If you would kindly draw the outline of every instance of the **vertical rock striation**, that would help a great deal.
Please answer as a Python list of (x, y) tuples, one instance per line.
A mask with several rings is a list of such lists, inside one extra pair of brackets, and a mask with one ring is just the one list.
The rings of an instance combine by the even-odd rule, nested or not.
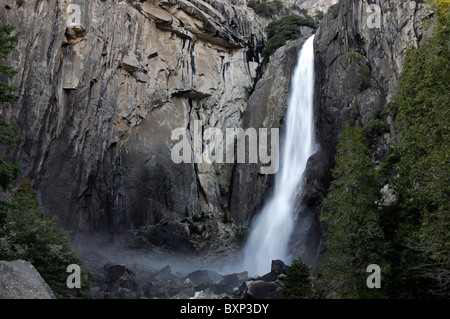
[[(167, 0), (133, 2), (72, 0), (28, 1), (19, 8), (14, 0), (6, 0), (0, 9), (3, 22), (15, 24), (22, 35), (9, 61), (19, 72), (12, 83), (22, 87), (18, 101), (12, 105), (2, 107), (2, 113), (15, 120), (27, 136), (18, 153), (18, 158), (24, 173), (30, 176), (39, 191), (39, 199), (48, 213), (59, 218), (61, 224), (68, 229), (116, 231), (183, 217), (186, 211), (191, 215), (204, 211), (222, 214), (225, 205), (220, 190), (229, 188), (232, 165), (173, 164), (170, 149), (177, 141), (171, 141), (171, 131), (179, 126), (193, 130), (194, 120), (200, 120), (205, 127), (240, 127), (249, 95), (254, 85), (260, 61), (259, 53), (264, 43), (263, 27), (253, 11), (234, 1)], [(75, 15), (74, 6), (79, 9), (79, 22)]]

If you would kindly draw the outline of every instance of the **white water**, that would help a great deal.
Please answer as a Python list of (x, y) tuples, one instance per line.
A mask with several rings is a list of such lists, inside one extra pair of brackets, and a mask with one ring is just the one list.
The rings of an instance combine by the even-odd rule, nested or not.
[(288, 245), (294, 225), (293, 207), (295, 203), (295, 197), (302, 185), (302, 179), (308, 159), (315, 151), (313, 111), (314, 77), (314, 55), (313, 44), (314, 36), (312, 36), (304, 44), (298, 55), (297, 65), (291, 80), (291, 86), (287, 109), (284, 144), (281, 150), (280, 169), (275, 178), (275, 186), (273, 195), (253, 223), (249, 238), (244, 249), (244, 268), (252, 275), (262, 275), (270, 271), (271, 261), (277, 258), (289, 263)]

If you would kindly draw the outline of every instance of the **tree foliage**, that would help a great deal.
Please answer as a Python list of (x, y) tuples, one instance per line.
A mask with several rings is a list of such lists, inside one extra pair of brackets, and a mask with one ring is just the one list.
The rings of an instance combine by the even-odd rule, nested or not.
[[(7, 122), (1, 114), (0, 117), (0, 146), (7, 150), (11, 148), (22, 141), (22, 136), (14, 133), (17, 129), (16, 124)], [(20, 167), (7, 161), (6, 157), (2, 154), (0, 154), (0, 185), (4, 191), (9, 190), (10, 185), (16, 180), (20, 173)]]
[[(17, 128), (14, 123), (10, 123), (5, 120), (4, 116), (0, 114), (0, 147), (5, 150), (8, 150), (16, 144), (20, 143), (23, 137), (16, 135)], [(5, 25), (0, 22), (0, 62), (5, 59), (12, 51), (19, 36), (19, 32), (14, 34), (15, 27), (12, 25)], [(6, 157), (2, 154), (0, 154), (0, 185), (4, 191), (8, 190), (11, 184), (16, 180), (20, 173), (20, 169), (18, 165), (13, 164), (7, 161)], [(0, 81), (0, 103), (8, 102), (12, 102), (17, 98), (13, 93), (19, 89), (1, 81)], [(0, 63), (0, 79), (8, 79), (13, 77), (17, 72), (12, 67)]]
[(380, 194), (377, 184), (376, 173), (371, 161), (367, 144), (361, 128), (347, 125), (342, 128), (335, 158), (336, 165), (333, 170), (333, 181), (324, 202), (325, 208), (320, 219), (328, 225), (326, 241), (327, 251), (322, 261), (323, 267), (323, 275), (322, 282), (326, 287), (327, 291), (337, 291), (341, 298), (359, 298), (380, 297), (380, 291), (365, 289), (367, 276), (366, 267), (371, 264), (385, 265), (382, 257), (384, 236), (379, 223), (378, 201)]
[[(0, 23), (0, 61), (6, 59), (9, 54), (11, 53), (20, 34), (16, 32), (14, 35), (15, 28), (13, 25)], [(0, 80), (0, 102), (13, 102), (17, 97), (13, 93), (19, 89)], [(0, 77), (12, 78), (17, 72), (10, 66), (0, 63)]]
[(249, 0), (248, 4), (247, 5), (251, 8), (259, 15), (266, 17), (270, 17), (277, 14), (280, 14), (281, 10), (284, 9), (284, 5), (282, 1), (280, 0), (266, 1), (268, 0)]
[(310, 275), (310, 271), (307, 265), (302, 262), (301, 257), (299, 257), (293, 261), (288, 271), (284, 280), (283, 287), (281, 291), (283, 298), (288, 299), (305, 299), (313, 297), (313, 291), (311, 286)]
[(297, 38), (301, 36), (300, 27), (303, 26), (308, 26), (314, 28), (316, 27), (314, 20), (310, 17), (305, 18), (300, 16), (294, 15), (290, 15), (281, 18), (281, 19), (270, 22), (267, 28), (267, 36), (268, 40), (266, 45), (262, 52), (265, 61), (268, 61), (269, 57), (279, 48), (285, 44), (288, 40), (292, 40)]
[(57, 297), (66, 298), (81, 297), (89, 286), (89, 273), (85, 270), (81, 271), (82, 279), (82, 289), (67, 289), (66, 280), (69, 274), (65, 271), (70, 264), (77, 264), (81, 266), (83, 261), (77, 252), (72, 251), (70, 239), (68, 233), (57, 229), (56, 220), (46, 218), (36, 198), (37, 192), (33, 189), (29, 178), (24, 178), (15, 191), (12, 200), (2, 204), (0, 208), (0, 260), (12, 260), (23, 259), (32, 263), (52, 289)]
[(401, 140), (401, 159), (398, 170), (399, 176), (395, 181), (396, 190), (399, 195), (398, 213), (408, 231), (404, 244), (411, 252), (423, 257), (420, 262), (410, 266), (417, 274), (433, 281), (429, 286), (433, 294), (449, 294), (450, 280), (450, 175), (449, 167), (450, 159), (450, 129), (449, 125), (450, 111), (449, 105), (450, 97), (450, 4), (442, 1), (436, 8), (438, 23), (433, 37), (419, 49), (411, 48), (407, 53), (398, 93), (395, 100), (396, 108), (398, 110), (397, 123)]

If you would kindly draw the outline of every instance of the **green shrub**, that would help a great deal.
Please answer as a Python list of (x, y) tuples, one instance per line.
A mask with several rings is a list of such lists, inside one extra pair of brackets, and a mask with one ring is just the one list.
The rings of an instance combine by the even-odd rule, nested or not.
[(363, 134), (365, 135), (366, 139), (370, 141), (379, 136), (385, 133), (389, 132), (389, 128), (382, 120), (378, 119), (371, 119), (363, 128)]
[(200, 214), (201, 215), (195, 214), (192, 218), (193, 222), (203, 222), (208, 218), (203, 210)]
[[(450, 290), (450, 165), (450, 128), (449, 124), (450, 112), (449, 102), (450, 98), (450, 3), (446, 1), (435, 2), (436, 22), (433, 37), (419, 49), (411, 48), (406, 54), (397, 94), (394, 100), (397, 111), (396, 122), (401, 142), (400, 147), (401, 158), (398, 171), (398, 177), (393, 181), (394, 189), (398, 196), (397, 222), (405, 225), (394, 235), (405, 243), (409, 243), (408, 255), (403, 258), (401, 265), (415, 275), (414, 280), (420, 283), (410, 287), (414, 297), (428, 293), (426, 289), (430, 290), (434, 296), (448, 297)], [(415, 257), (414, 264), (410, 261)], [(428, 285), (423, 284), (424, 279)]]
[(270, 17), (277, 14), (280, 14), (284, 8), (283, 2), (279, 0), (274, 0), (269, 2), (266, 0), (250, 0), (247, 5), (251, 8), (259, 15), (266, 17)]
[(227, 212), (226, 212), (223, 214), (222, 221), (224, 224), (231, 223), (232, 221), (231, 215)]
[(267, 62), (272, 54), (279, 48), (284, 45), (288, 40), (292, 40), (297, 38), (301, 36), (300, 29), (301, 26), (308, 26), (312, 28), (316, 28), (314, 20), (310, 17), (305, 18), (298, 16), (294, 15), (290, 15), (281, 18), (281, 19), (273, 21), (268, 25), (267, 29), (267, 33), (268, 41), (265, 47), (262, 52), (265, 61)]
[(159, 228), (155, 226), (149, 226), (149, 227), (145, 233), (145, 236), (148, 241), (155, 243), (159, 242), (159, 241), (161, 237), (161, 232)]
[(347, 68), (347, 70), (351, 77), (349, 83), (350, 88), (361, 92), (368, 88), (370, 84), (370, 75), (371, 71), (369, 62), (364, 63), (364, 56), (358, 52), (354, 51), (355, 52), (347, 52), (346, 57), (344, 64)]
[(383, 108), (378, 109), (374, 112), (374, 116), (376, 119), (380, 119), (381, 120), (386, 116), (389, 114), (388, 108), (387, 107), (383, 107)]
[[(384, 109), (375, 113), (375, 118), (366, 125), (363, 130), (346, 126), (342, 129), (338, 144), (332, 183), (324, 201), (325, 208), (321, 214), (321, 220), (327, 224), (326, 241), (327, 251), (321, 261), (322, 276), (318, 279), (330, 297), (353, 298), (385, 297), (393, 299), (448, 298), (450, 287), (450, 192), (449, 170), (450, 138), (448, 121), (450, 117), (448, 103), (450, 99), (450, 71), (448, 64), (450, 57), (450, 3), (441, 1), (435, 9), (437, 21), (432, 38), (418, 49), (412, 47), (406, 54), (398, 90), (392, 102), (387, 104)], [(382, 121), (387, 111), (395, 116), (399, 135), (399, 143), (391, 148), (378, 170), (374, 172), (365, 138), (372, 139), (388, 130)], [(381, 266), (382, 274), (382, 289), (367, 289), (365, 282), (368, 274), (364, 270), (369, 260)], [(379, 205), (380, 186), (387, 183), (393, 190), (397, 198), (388, 205)], [(351, 54), (348, 59), (358, 58), (357, 54)]]
[[(10, 200), (0, 200), (0, 260), (13, 260), (22, 259), (31, 262), (51, 288), (57, 297), (66, 298), (83, 297), (90, 287), (90, 273), (82, 267), (83, 261), (78, 252), (73, 251), (68, 233), (57, 228), (56, 221), (45, 217), (44, 213), (37, 200), (37, 193), (32, 187), (30, 179), (26, 178), (21, 181)], [(17, 128), (15, 124), (6, 122), (0, 115), (0, 144), (3, 150), (8, 150), (23, 140), (23, 136), (16, 134)], [(4, 59), (11, 53), (19, 36), (19, 32), (13, 35), (15, 26), (0, 24), (0, 58)], [(0, 159), (0, 184), (5, 191), (9, 191), (11, 186), (16, 180), (20, 172), (19, 166), (8, 163), (2, 153)], [(67, 284), (67, 267), (72, 264), (78, 264), (81, 268), (81, 289), (68, 289)], [(0, 81), (0, 102), (14, 102), (17, 98), (13, 93), (19, 89)], [(17, 72), (9, 66), (0, 64), (0, 77), (2, 81), (6, 78), (12, 78)], [(26, 1), (17, 1), (18, 6), (23, 5)]]
[(202, 234), (202, 230), (195, 224), (189, 224), (189, 226), (188, 227), (191, 235), (195, 234), (200, 235)]
[(228, 195), (229, 191), (225, 186), (221, 185), (219, 185), (219, 189), (220, 193), (221, 196), (225, 196)]
[(357, 121), (358, 117), (360, 116), (360, 112), (358, 108), (356, 108), (352, 110), (350, 116), (351, 116), (351, 120), (354, 122)]
[[(9, 85), (6, 81), (8, 78), (10, 79), (14, 77), (17, 73), (11, 66), (0, 63), (0, 102), (13, 102), (18, 98), (14, 93), (20, 89), (14, 86)], [(20, 31), (14, 34), (15, 26), (10, 24), (3, 25), (0, 21), (0, 57), (1, 61), (4, 61), (10, 53), (14, 50), (16, 42), (20, 35)]]
[(324, 12), (319, 10), (317, 10), (314, 15), (314, 18), (317, 24), (318, 23), (324, 18)]

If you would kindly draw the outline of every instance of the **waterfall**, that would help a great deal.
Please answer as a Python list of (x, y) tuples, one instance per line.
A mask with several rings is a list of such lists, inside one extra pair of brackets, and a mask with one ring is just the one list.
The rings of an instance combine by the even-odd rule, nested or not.
[(295, 204), (295, 198), (302, 185), (302, 179), (308, 159), (315, 151), (313, 108), (314, 80), (314, 55), (313, 44), (314, 36), (311, 36), (304, 44), (298, 55), (297, 65), (292, 76), (290, 92), (285, 120), (285, 134), (281, 150), (280, 169), (275, 178), (274, 193), (252, 224), (249, 237), (244, 250), (244, 267), (252, 275), (257, 274), (262, 275), (270, 271), (271, 260), (280, 259), (288, 262), (288, 245), (293, 229), (294, 220), (293, 211)]

